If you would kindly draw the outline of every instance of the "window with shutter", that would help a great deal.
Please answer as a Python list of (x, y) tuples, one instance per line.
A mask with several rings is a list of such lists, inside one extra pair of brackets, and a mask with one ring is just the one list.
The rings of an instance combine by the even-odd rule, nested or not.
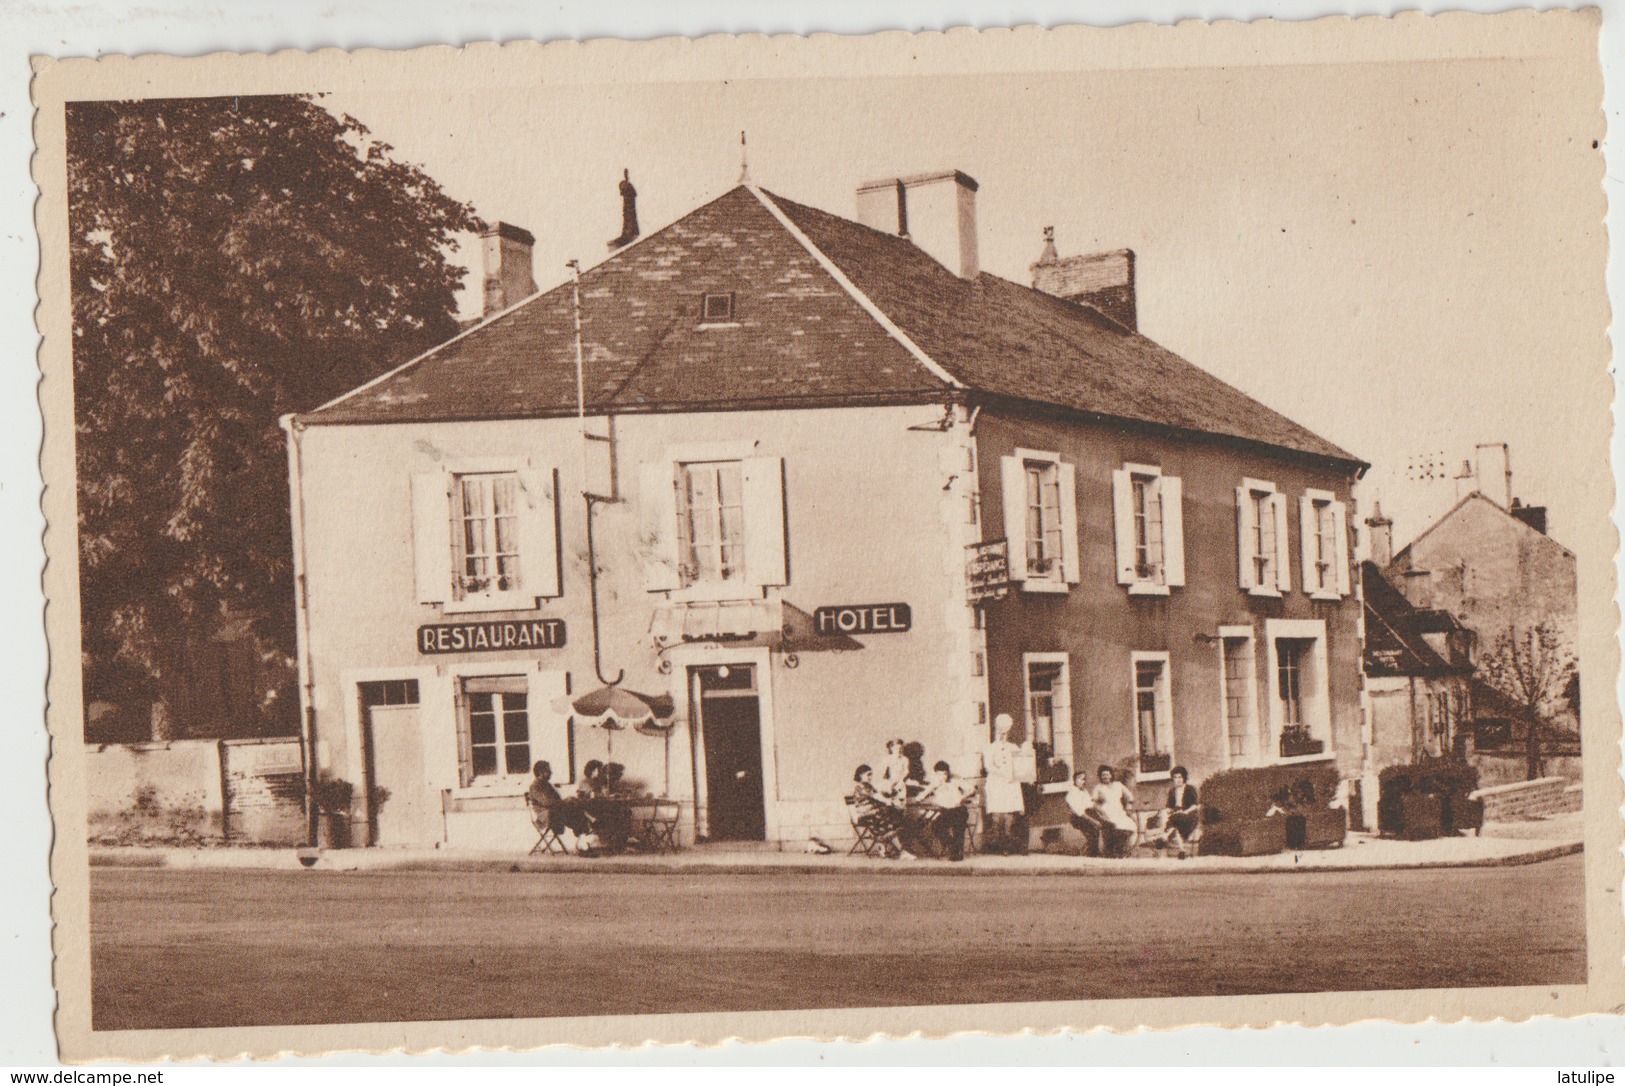
[(1316, 599), (1335, 600), (1347, 594), (1349, 574), (1347, 566), (1346, 507), (1327, 491), (1308, 490), (1300, 502), (1300, 528), (1304, 590)]
[(1025, 590), (1064, 592), (1067, 585), (1080, 581), (1077, 529), (1076, 466), (1061, 461), (1057, 453), (1018, 449), (1010, 456), (1004, 457), (1001, 465), (1006, 535), (1010, 548), (1011, 579), (1022, 583)]
[(760, 595), (763, 588), (788, 584), (783, 461), (775, 457), (748, 457), (740, 459), (682, 460), (644, 466), (643, 475), (643, 510), (647, 582), (649, 590), (681, 592), (681, 599), (702, 600), (742, 599)]
[(1251, 594), (1265, 596), (1279, 596), (1280, 568), (1285, 559), (1285, 535), (1275, 483), (1245, 478), (1237, 491), (1239, 543), (1240, 585)]
[(1159, 467), (1129, 464), (1113, 474), (1113, 485), (1119, 583), (1128, 586), (1131, 593), (1166, 594), (1168, 588), (1182, 586), (1185, 580), (1182, 485), (1180, 479), (1162, 474)]
[(1131, 656), (1133, 679), (1133, 708), (1137, 746), (1139, 779), (1167, 777), (1173, 765), (1172, 718), (1169, 673), (1169, 654), (1165, 652), (1133, 652)]
[(412, 476), (417, 597), (420, 602), (441, 604), (447, 612), (534, 609), (541, 598), (560, 595), (555, 474), (551, 471), (520, 469), (487, 470), (429, 472)]

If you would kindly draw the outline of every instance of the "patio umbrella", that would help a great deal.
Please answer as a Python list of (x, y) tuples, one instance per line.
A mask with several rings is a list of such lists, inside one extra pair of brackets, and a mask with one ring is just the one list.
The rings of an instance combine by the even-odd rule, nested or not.
[(569, 711), (585, 723), (612, 731), (633, 727), (662, 726), (660, 722), (670, 720), (675, 705), (670, 695), (648, 695), (617, 686), (604, 686), (569, 701)]

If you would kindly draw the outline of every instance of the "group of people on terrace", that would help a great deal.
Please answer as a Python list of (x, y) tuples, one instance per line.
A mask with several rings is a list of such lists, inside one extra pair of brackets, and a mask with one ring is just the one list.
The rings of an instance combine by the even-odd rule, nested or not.
[(581, 778), (572, 797), (563, 797), (552, 782), (553, 769), (549, 761), (538, 761), (533, 768), (533, 777), (526, 794), (527, 802), (539, 823), (543, 818), (553, 834), (560, 837), (567, 830), (573, 835), (577, 853), (594, 856), (623, 851), (633, 842), (631, 813), (627, 802), (634, 795), (624, 782), (624, 766), (616, 762), (605, 763), (595, 759), (583, 765)]
[[(1026, 853), (1028, 800), (1022, 784), (1030, 782), (1031, 749), (1012, 742), (1013, 720), (1007, 713), (995, 718), (995, 738), (983, 754), (983, 776), (967, 780), (956, 776), (947, 760), (936, 762), (929, 777), (924, 768), (924, 753), (919, 744), (891, 739), (877, 765), (862, 764), (854, 771), (851, 801), (854, 820), (877, 840), (890, 858), (913, 859), (933, 848), (953, 861), (963, 858), (965, 833), (973, 804), (984, 814), (982, 847), (985, 852)], [(1075, 773), (1064, 797), (1071, 825), (1083, 835), (1089, 855), (1122, 858), (1136, 843), (1174, 851), (1183, 859), (1199, 831), (1202, 814), (1197, 790), (1184, 766), (1173, 767), (1163, 807), (1141, 818), (1135, 793), (1111, 765), (1100, 765), (1092, 783), (1087, 770)]]

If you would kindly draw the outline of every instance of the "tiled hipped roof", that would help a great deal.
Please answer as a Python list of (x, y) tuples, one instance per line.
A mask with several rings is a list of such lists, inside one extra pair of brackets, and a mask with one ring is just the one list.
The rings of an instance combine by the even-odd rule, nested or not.
[[(944, 373), (974, 393), (1225, 437), (1359, 466), (1358, 459), (1174, 354), (1092, 310), (985, 273), (963, 280), (906, 240), (742, 185), (584, 272), (581, 280), (586, 400), (589, 412), (663, 411), (909, 401), (939, 397), (953, 388)], [(303, 417), (312, 424), (534, 417), (574, 413), (577, 405), (571, 283), (565, 283), (477, 326), (375, 382)], [(724, 327), (702, 327), (699, 311), (703, 293), (735, 293), (735, 319)], [(917, 346), (930, 362), (917, 358), (875, 311)], [(856, 289), (862, 301), (820, 263), (820, 254)], [(795, 228), (787, 230), (768, 202)]]

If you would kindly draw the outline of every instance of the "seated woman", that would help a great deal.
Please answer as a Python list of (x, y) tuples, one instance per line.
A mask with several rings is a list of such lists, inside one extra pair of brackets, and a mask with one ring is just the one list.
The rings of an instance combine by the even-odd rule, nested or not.
[(1160, 814), (1159, 825), (1162, 836), (1157, 846), (1177, 848), (1182, 859), (1186, 855), (1185, 846), (1195, 836), (1200, 824), (1200, 809), (1197, 789), (1189, 783), (1189, 772), (1184, 766), (1175, 766), (1171, 772), (1172, 785), (1168, 791), (1164, 809)]
[(861, 764), (855, 771), (852, 798), (858, 823), (872, 832), (885, 848), (889, 858), (917, 859), (916, 855), (903, 845), (900, 834), (902, 823), (900, 812), (884, 800), (874, 786), (872, 766)]
[(592, 820), (602, 849), (606, 851), (617, 852), (625, 848), (630, 832), (630, 811), (626, 804), (615, 799), (603, 763), (595, 759), (584, 764), (581, 780), (577, 787), (575, 798)]
[(1105, 825), (1103, 837), (1103, 854), (1109, 857), (1124, 857), (1138, 833), (1138, 826), (1132, 814), (1135, 807), (1135, 798), (1124, 783), (1115, 780), (1115, 771), (1110, 765), (1100, 765), (1097, 772), (1099, 782), (1094, 790), (1094, 811)]

